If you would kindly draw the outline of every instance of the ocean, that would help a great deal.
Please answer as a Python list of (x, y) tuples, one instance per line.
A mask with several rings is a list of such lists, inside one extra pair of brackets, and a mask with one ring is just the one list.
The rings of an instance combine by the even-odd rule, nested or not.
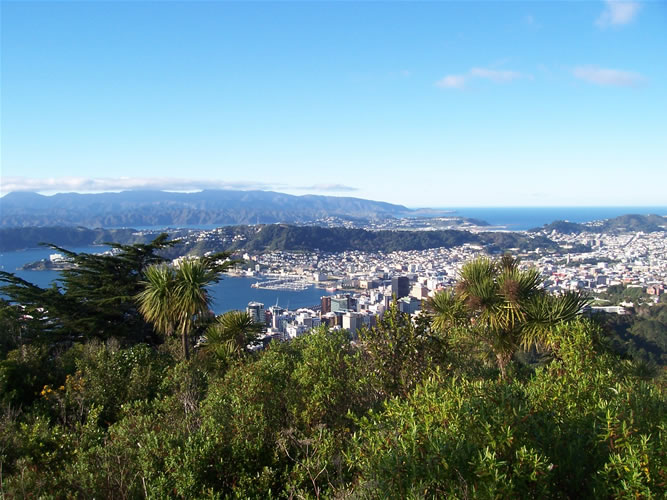
[(646, 215), (651, 214), (667, 216), (667, 206), (617, 207), (606, 207), (439, 207), (439, 209), (446, 210), (457, 216), (480, 219), (485, 221), (494, 226), (501, 226), (509, 230), (518, 231), (541, 227), (557, 220), (564, 220), (580, 223), (616, 217), (628, 214), (637, 214)]

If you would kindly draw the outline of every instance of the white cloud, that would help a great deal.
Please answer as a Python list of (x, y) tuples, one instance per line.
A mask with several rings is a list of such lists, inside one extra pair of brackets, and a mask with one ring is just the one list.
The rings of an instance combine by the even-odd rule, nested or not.
[(0, 186), (0, 191), (4, 193), (15, 191), (53, 192), (97, 192), (144, 189), (174, 191), (195, 191), (205, 189), (230, 189), (247, 190), (256, 189), (263, 190), (280, 188), (283, 186), (264, 183), (240, 181), (229, 181), (202, 179), (152, 178), (132, 178), (128, 177), (112, 178), (60, 177), (49, 178), (3, 177)]
[(2, 177), (0, 184), (0, 193), (7, 193), (15, 191), (26, 191), (47, 193), (66, 192), (101, 192), (144, 189), (149, 190), (178, 191), (190, 192), (208, 189), (257, 190), (295, 190), (317, 192), (346, 192), (357, 191), (357, 188), (340, 184), (317, 184), (309, 186), (297, 187), (284, 184), (276, 184), (248, 181), (227, 181), (211, 179), (157, 178), (133, 178), (129, 177), (109, 178), (65, 177), (43, 178), (11, 177)]
[(541, 29), (542, 26), (532, 14), (528, 14), (523, 17), (521, 21), (523, 26), (533, 32)]
[(609, 86), (613, 86), (632, 87), (640, 85), (645, 82), (645, 78), (641, 75), (637, 73), (613, 69), (603, 68), (588, 65), (590, 66), (579, 66), (574, 68), (572, 72), (575, 77), (593, 84)]
[(605, 0), (605, 8), (596, 21), (596, 24), (601, 27), (616, 26), (624, 25), (630, 23), (636, 16), (640, 8), (640, 3), (633, 1), (609, 0)]
[(340, 184), (316, 184), (314, 185), (301, 187), (297, 188), (301, 190), (312, 191), (335, 192), (345, 192), (358, 191), (358, 188)]
[(462, 75), (447, 75), (440, 80), (436, 82), (436, 86), (443, 88), (450, 88), (459, 89), (464, 88), (466, 81), (466, 77)]
[[(443, 88), (451, 88), (460, 89), (464, 88), (470, 78), (481, 78), (490, 80), (496, 83), (506, 83), (524, 77), (521, 73), (509, 70), (500, 70), (477, 67), (472, 67), (466, 75), (448, 75), (436, 82), (436, 86)], [(528, 78), (532, 78), (529, 74)]]
[(469, 73), (473, 76), (481, 78), (489, 79), (497, 83), (502, 83), (509, 82), (519, 78), (523, 75), (515, 71), (505, 70), (496, 70), (485, 68), (472, 68)]

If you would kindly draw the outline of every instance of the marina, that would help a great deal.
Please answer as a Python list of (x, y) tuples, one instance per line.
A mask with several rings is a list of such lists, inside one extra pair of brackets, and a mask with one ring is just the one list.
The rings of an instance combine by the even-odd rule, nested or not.
[(253, 288), (269, 290), (283, 290), (300, 291), (305, 290), (314, 285), (302, 279), (295, 279), (287, 278), (285, 279), (274, 279), (265, 281), (261, 281), (251, 284)]

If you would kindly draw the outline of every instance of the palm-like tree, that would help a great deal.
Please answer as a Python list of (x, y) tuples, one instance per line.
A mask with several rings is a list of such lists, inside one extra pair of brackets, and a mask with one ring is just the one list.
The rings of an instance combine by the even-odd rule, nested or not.
[(248, 313), (240, 311), (229, 311), (217, 317), (214, 323), (210, 325), (206, 332), (205, 339), (203, 344), (205, 349), (211, 352), (220, 359), (227, 359), (230, 357), (238, 357), (247, 350), (247, 346), (256, 342), (260, 333), (265, 329), (263, 324), (254, 322), (252, 317)]
[(497, 364), (503, 378), (507, 377), (506, 369), (514, 354), (520, 347), (527, 348), (533, 345), (548, 345), (549, 331), (557, 323), (574, 319), (589, 300), (578, 293), (569, 293), (559, 296), (550, 295), (540, 287), (542, 280), (537, 270), (520, 270), (518, 260), (507, 255), (498, 261), (493, 261), (487, 258), (479, 258), (464, 265), (460, 272), (459, 281), (454, 293), (444, 291), (429, 300), (429, 306), (434, 315), (433, 326), (442, 331), (455, 326), (467, 325), (469, 329), (486, 343), (495, 355)]
[(148, 267), (144, 273), (145, 280), (139, 283), (145, 287), (136, 297), (139, 307), (139, 311), (147, 322), (152, 323), (155, 330), (162, 334), (167, 335), (173, 334), (176, 321), (175, 311), (173, 305), (173, 294), (175, 286), (176, 276), (175, 269), (169, 265), (163, 264), (157, 264)]
[(137, 295), (139, 310), (146, 320), (154, 325), (157, 331), (166, 335), (170, 335), (177, 331), (181, 336), (184, 357), (189, 360), (189, 335), (193, 329), (196, 321), (208, 312), (211, 299), (207, 290), (207, 286), (218, 281), (220, 272), (216, 269), (211, 269), (207, 262), (199, 259), (185, 259), (177, 268), (163, 264), (150, 266), (145, 273), (144, 290)]

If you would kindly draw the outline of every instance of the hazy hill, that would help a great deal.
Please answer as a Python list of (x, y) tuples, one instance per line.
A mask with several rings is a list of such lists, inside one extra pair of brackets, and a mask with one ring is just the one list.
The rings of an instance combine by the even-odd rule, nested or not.
[(0, 226), (7, 227), (78, 225), (89, 227), (106, 227), (210, 225), (249, 224), (285, 222), (307, 222), (328, 217), (376, 219), (406, 216), (419, 213), (400, 205), (349, 197), (320, 196), (312, 195), (298, 196), (266, 191), (206, 190), (195, 193), (177, 193), (157, 191), (126, 191), (118, 193), (102, 193), (92, 194), (62, 193), (51, 196), (22, 192), (10, 193), (0, 199)]
[(572, 234), (586, 231), (595, 233), (624, 232), (634, 232), (641, 231), (646, 232), (667, 231), (667, 218), (662, 216), (652, 214), (646, 215), (632, 214), (628, 214), (595, 223), (575, 223), (559, 220), (546, 225), (541, 228), (532, 229), (531, 231), (536, 232), (541, 230), (549, 232), (554, 231), (566, 234)]
[(604, 221), (600, 227), (603, 232), (609, 232), (613, 231), (624, 232), (634, 232), (639, 231), (648, 232), (665, 231), (667, 227), (667, 218), (657, 215), (652, 214), (646, 215), (632, 214), (628, 214)]

